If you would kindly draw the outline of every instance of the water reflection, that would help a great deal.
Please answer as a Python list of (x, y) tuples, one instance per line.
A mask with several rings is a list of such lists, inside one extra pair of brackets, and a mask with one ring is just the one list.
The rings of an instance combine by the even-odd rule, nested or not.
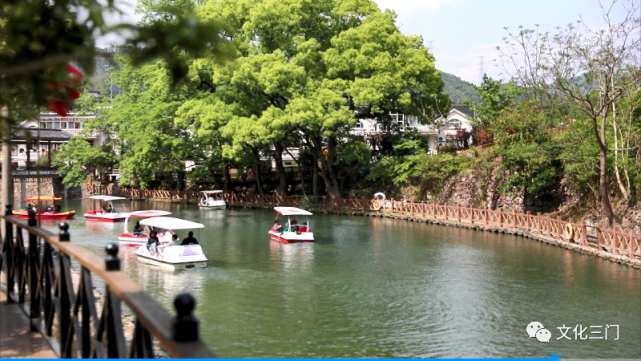
[(285, 244), (278, 242), (270, 241), (270, 247), (272, 263), (273, 268), (295, 269), (297, 272), (309, 270), (314, 260), (314, 243), (299, 243)]

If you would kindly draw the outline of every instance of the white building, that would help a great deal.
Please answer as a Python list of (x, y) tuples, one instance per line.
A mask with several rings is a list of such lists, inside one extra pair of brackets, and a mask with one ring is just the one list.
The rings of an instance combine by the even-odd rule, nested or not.
[[(399, 125), (400, 130), (415, 129), (419, 133), (428, 137), (428, 154), (438, 154), (438, 146), (443, 146), (449, 143), (452, 144), (456, 143), (456, 135), (459, 130), (463, 130), (472, 131), (472, 126), (468, 117), (472, 117), (473, 113), (470, 111), (469, 106), (461, 104), (454, 104), (446, 117), (441, 116), (435, 120), (433, 124), (427, 125), (419, 123), (417, 117), (400, 114), (391, 114), (392, 122)], [(387, 131), (374, 119), (360, 119), (351, 131), (352, 134), (367, 142), (368, 138), (385, 133)]]

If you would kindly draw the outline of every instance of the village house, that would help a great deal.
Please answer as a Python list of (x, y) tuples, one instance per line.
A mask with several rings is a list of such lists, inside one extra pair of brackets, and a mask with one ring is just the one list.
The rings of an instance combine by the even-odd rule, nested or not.
[[(428, 137), (428, 154), (437, 154), (439, 148), (448, 144), (453, 144), (460, 148), (460, 138), (456, 136), (461, 130), (472, 131), (472, 127), (469, 117), (473, 117), (473, 113), (466, 104), (454, 104), (445, 118), (441, 116), (435, 120), (433, 124), (428, 125), (419, 123), (418, 118), (414, 116), (410, 116), (402, 114), (391, 114), (393, 124), (398, 124), (400, 131), (411, 129), (415, 129), (418, 133)], [(368, 144), (375, 144), (371, 146), (376, 150), (376, 142), (369, 142), (369, 138), (385, 133), (386, 129), (374, 119), (360, 119), (351, 131), (351, 133)]]

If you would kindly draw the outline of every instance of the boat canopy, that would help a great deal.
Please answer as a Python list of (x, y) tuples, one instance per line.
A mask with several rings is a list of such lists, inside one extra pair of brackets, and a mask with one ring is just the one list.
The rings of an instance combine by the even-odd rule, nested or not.
[(282, 215), (288, 216), (289, 215), (313, 215), (311, 212), (301, 209), (293, 207), (274, 207), (274, 210), (278, 213)]
[(104, 201), (125, 200), (127, 198), (123, 197), (112, 196), (102, 195), (95, 195), (88, 198), (93, 199)]
[(205, 191), (200, 191), (203, 193), (207, 193), (205, 194), (211, 193), (215, 193), (213, 194), (219, 193), (223, 193), (223, 190), (207, 190)]
[(140, 221), (140, 225), (146, 225), (154, 227), (172, 230), (195, 229), (204, 228), (205, 226), (200, 223), (189, 221), (173, 217), (157, 217), (155, 218), (150, 218)]
[(24, 198), (24, 201), (36, 201), (40, 200), (41, 201), (56, 201), (64, 199), (61, 197), (43, 196), (37, 197), (39, 196), (34, 196), (32, 197), (28, 197)]
[(171, 212), (159, 210), (145, 210), (141, 211), (136, 211), (129, 214), (129, 217), (147, 218), (151, 217), (155, 217), (166, 216), (170, 214), (171, 214)]

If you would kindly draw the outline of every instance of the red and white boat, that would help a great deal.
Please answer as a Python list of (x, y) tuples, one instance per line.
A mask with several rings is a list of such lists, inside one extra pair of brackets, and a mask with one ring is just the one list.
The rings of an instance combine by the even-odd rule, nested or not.
[[(58, 212), (58, 211), (50, 213), (45, 210), (41, 210), (38, 212), (36, 212), (36, 218), (44, 220), (50, 219), (51, 220), (62, 220), (71, 218), (77, 213), (74, 211)], [(26, 197), (24, 200), (28, 202), (39, 201), (49, 201), (54, 202), (62, 199), (62, 197), (42, 196), (37, 196), (33, 197)], [(15, 210), (11, 213), (15, 216), (22, 219), (29, 219), (29, 214), (27, 210), (23, 210), (15, 211)]]
[[(113, 206), (113, 201), (118, 200), (125, 200), (125, 197), (110, 196), (102, 195), (89, 196), (89, 199), (100, 200), (102, 205), (100, 210), (91, 210), (84, 214), (84, 217), (88, 220), (100, 221), (107, 222), (115, 222), (122, 221), (126, 219), (129, 213), (121, 212), (115, 212), (115, 208)], [(106, 206), (108, 203), (109, 207)]]
[[(124, 228), (124, 232), (118, 238), (120, 245), (134, 247), (139, 247), (147, 243), (149, 235), (141, 234), (134, 234), (133, 232), (129, 232), (128, 227), (130, 218), (146, 218), (166, 216), (172, 214), (170, 212), (159, 210), (143, 210), (129, 213), (125, 219)], [(168, 231), (158, 235), (159, 241), (171, 240), (172, 232)]]
[[(314, 242), (314, 237), (310, 227), (308, 216), (313, 215), (311, 212), (301, 209), (293, 207), (274, 207), (274, 209), (279, 215), (287, 216), (288, 221), (282, 229), (278, 230), (273, 227), (269, 230), (271, 240), (283, 243), (310, 242)], [(292, 218), (291, 216), (306, 216), (306, 222), (297, 225), (297, 220)]]

